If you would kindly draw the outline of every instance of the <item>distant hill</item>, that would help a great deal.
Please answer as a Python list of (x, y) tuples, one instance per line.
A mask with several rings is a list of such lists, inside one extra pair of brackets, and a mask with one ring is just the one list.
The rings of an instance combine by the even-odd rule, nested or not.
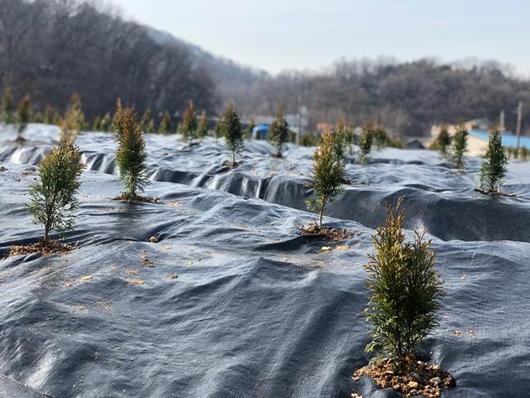
[(273, 78), (266, 71), (248, 67), (233, 61), (227, 58), (216, 56), (200, 47), (186, 41), (180, 39), (166, 32), (160, 31), (150, 27), (145, 27), (150, 36), (158, 43), (162, 45), (177, 45), (185, 47), (190, 52), (193, 68), (206, 68), (216, 86), (217, 93), (221, 96), (222, 105), (226, 105), (230, 101), (243, 103), (244, 99), (258, 95), (258, 91)]
[(245, 117), (274, 114), (278, 105), (284, 105), (287, 113), (296, 114), (302, 106), (307, 107), (311, 130), (320, 122), (333, 123), (342, 118), (357, 126), (369, 120), (379, 121), (391, 132), (414, 136), (427, 134), (432, 124), (479, 118), (496, 121), (501, 110), (505, 111), (507, 129), (515, 129), (515, 109), (519, 100), (530, 104), (530, 83), (513, 75), (509, 69), (495, 62), (444, 64), (428, 59), (404, 63), (384, 61), (356, 60), (340, 61), (325, 70), (310, 72), (291, 72), (274, 75), (222, 58), (164, 32), (122, 19), (97, 7), (94, 2), (49, 0), (0, 0), (0, 89), (10, 86), (18, 99), (30, 92), (35, 108), (42, 110), (48, 103), (60, 110), (64, 109), (72, 92), (77, 91), (82, 95), (84, 109), (90, 119), (113, 109), (117, 97), (142, 112), (150, 106), (155, 114), (166, 111), (181, 112), (189, 100), (194, 100), (197, 109), (219, 114), (228, 102), (233, 102)]

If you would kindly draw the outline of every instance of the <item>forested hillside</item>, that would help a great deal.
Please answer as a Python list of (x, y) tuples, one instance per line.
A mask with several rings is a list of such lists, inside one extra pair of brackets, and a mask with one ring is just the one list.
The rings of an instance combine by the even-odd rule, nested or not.
[(407, 63), (393, 61), (339, 61), (326, 70), (307, 72), (292, 71), (273, 76), (263, 71), (249, 68), (219, 57), (167, 34), (124, 19), (97, 2), (74, 0), (0, 0), (0, 90), (9, 85), (18, 99), (28, 92), (36, 109), (42, 109), (48, 104), (63, 111), (71, 92), (77, 91), (82, 95), (85, 112), (89, 118), (111, 110), (118, 96), (141, 112), (149, 106), (155, 112), (182, 111), (190, 98), (198, 108), (217, 113), (232, 100), (245, 117), (274, 113), (279, 103), (284, 103), (287, 113), (296, 113), (301, 105), (308, 107), (311, 126), (319, 122), (335, 122), (341, 115), (356, 125), (370, 119), (380, 120), (389, 130), (407, 135), (426, 134), (432, 123), (446, 121), (450, 122), (483, 117), (496, 120), (501, 110), (505, 109), (507, 128), (513, 128), (518, 100), (530, 103), (530, 85), (528, 81), (517, 78), (505, 67), (493, 62), (470, 65), (448, 65), (425, 59)]
[(113, 108), (118, 96), (126, 103), (141, 109), (148, 106), (160, 111), (181, 109), (192, 98), (200, 109), (213, 110), (217, 105), (214, 86), (208, 73), (200, 67), (193, 67), (190, 51), (186, 46), (176, 44), (159, 44), (150, 36), (145, 28), (135, 23), (126, 22), (118, 16), (99, 11), (97, 7), (87, 2), (56, 0), (17, 1), (9, 0), (0, 0), (0, 83), (1, 87), (10, 86), (18, 98), (26, 93), (31, 94), (34, 106), (42, 108), (48, 103), (58, 109), (64, 109), (73, 91), (78, 91), (83, 99), (83, 106), (89, 117), (101, 114)]

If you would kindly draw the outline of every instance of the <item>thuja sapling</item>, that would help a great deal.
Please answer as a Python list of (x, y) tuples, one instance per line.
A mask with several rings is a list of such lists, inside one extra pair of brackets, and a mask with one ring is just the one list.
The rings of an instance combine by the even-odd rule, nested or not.
[(240, 153), (244, 145), (242, 128), (240, 120), (236, 110), (233, 104), (229, 104), (223, 115), (221, 129), (224, 135), (226, 147), (231, 151), (232, 157), (231, 167), (237, 166), (236, 159), (236, 154)]
[(116, 160), (119, 170), (119, 176), (124, 188), (123, 192), (117, 199), (129, 201), (145, 201), (146, 198), (139, 196), (138, 192), (142, 192), (148, 183), (146, 167), (145, 163), (147, 156), (145, 150), (145, 141), (143, 135), (141, 123), (137, 119), (134, 110), (127, 108), (120, 108), (114, 124), (115, 132), (118, 142), (118, 147), (116, 153)]
[(318, 212), (319, 216), (317, 226), (322, 230), (323, 222), (323, 217), (325, 213), (326, 206), (343, 190), (342, 185), (344, 178), (344, 167), (342, 159), (338, 158), (336, 153), (334, 141), (335, 137), (331, 131), (327, 131), (322, 135), (322, 139), (320, 144), (315, 151), (313, 157), (313, 163), (311, 177), (311, 181), (309, 185), (314, 191), (314, 198), (308, 201), (308, 207)]
[(80, 186), (79, 178), (84, 168), (81, 162), (81, 156), (77, 148), (70, 143), (62, 143), (55, 147), (41, 161), (38, 168), (38, 181), (32, 185), (30, 192), (31, 200), (28, 206), (30, 212), (36, 222), (44, 225), (44, 233), (43, 242), (45, 246), (50, 244), (50, 232), (55, 229), (62, 233), (72, 228), (75, 222), (74, 212), (78, 207), (78, 201), (76, 195)]
[(500, 194), (500, 184), (506, 174), (506, 170), (507, 159), (502, 144), (501, 134), (498, 128), (495, 126), (490, 130), (489, 137), (488, 148), (486, 154), (485, 159), (481, 167), (480, 187), (477, 191), (487, 194)]
[(281, 158), (283, 155), (283, 149), (289, 138), (289, 127), (284, 115), (284, 110), (282, 106), (279, 106), (277, 112), (276, 118), (272, 123), (269, 130), (269, 139), (276, 149), (275, 156)]

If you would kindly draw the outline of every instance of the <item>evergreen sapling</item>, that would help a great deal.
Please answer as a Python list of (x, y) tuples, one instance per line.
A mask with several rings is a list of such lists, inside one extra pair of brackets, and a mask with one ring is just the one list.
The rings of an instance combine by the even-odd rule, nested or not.
[(146, 167), (145, 163), (146, 159), (145, 146), (141, 123), (137, 120), (133, 110), (128, 108), (122, 108), (116, 120), (115, 127), (115, 132), (118, 142), (118, 148), (116, 154), (116, 160), (119, 170), (120, 179), (124, 187), (124, 192), (116, 199), (130, 201), (145, 201), (145, 198), (138, 195), (138, 192), (142, 192), (148, 183)]
[(315, 198), (307, 202), (309, 208), (319, 213), (318, 223), (317, 226), (322, 230), (323, 224), (323, 218), (326, 207), (334, 198), (337, 195), (343, 191), (342, 184), (344, 177), (344, 167), (341, 159), (337, 158), (334, 141), (334, 134), (329, 131), (322, 135), (322, 141), (315, 151), (313, 157), (313, 162), (311, 180), (309, 187), (313, 189)]
[(360, 153), (359, 159), (362, 163), (366, 163), (368, 160), (368, 156), (371, 151), (373, 145), (374, 135), (374, 128), (372, 123), (368, 123), (363, 127), (359, 143)]
[(230, 104), (225, 111), (222, 121), (222, 131), (224, 135), (225, 139), (225, 144), (227, 148), (231, 151), (232, 155), (232, 167), (235, 167), (237, 165), (236, 160), (236, 154), (240, 153), (244, 146), (241, 122), (234, 106)]
[(17, 142), (24, 142), (23, 134), (27, 127), (29, 123), (31, 115), (31, 106), (30, 97), (27, 95), (21, 99), (17, 108)]
[(368, 352), (377, 352), (389, 356), (397, 368), (414, 364), (417, 344), (437, 327), (439, 323), (438, 311), (443, 294), (440, 280), (435, 269), (435, 255), (431, 247), (431, 242), (424, 240), (423, 234), (416, 232), (414, 242), (406, 242), (403, 229), (404, 216), (398, 203), (396, 209), (389, 208), (385, 224), (378, 228), (372, 239), (375, 251), (369, 258), (369, 262), (364, 266), (368, 276), (368, 286), (370, 290), (369, 304), (366, 310), (367, 320), (372, 324), (371, 341), (366, 348)]
[(184, 139), (187, 143), (191, 143), (197, 137), (197, 133), (198, 123), (194, 106), (193, 102), (189, 100), (186, 110), (185, 110), (180, 128), (180, 131)]
[(198, 121), (197, 132), (197, 136), (200, 141), (202, 141), (208, 134), (208, 118), (205, 111), (202, 111)]
[(283, 107), (279, 106), (275, 120), (272, 123), (269, 130), (269, 134), (271, 143), (275, 146), (276, 150), (275, 156), (281, 159), (284, 146), (288, 140), (289, 136), (289, 127), (287, 121), (285, 120)]
[(488, 148), (486, 154), (485, 159), (481, 167), (480, 187), (479, 192), (487, 194), (500, 194), (500, 184), (506, 174), (506, 168), (507, 160), (506, 155), (502, 146), (502, 140), (500, 131), (497, 127), (493, 127), (490, 131), (489, 136)]
[(158, 131), (163, 134), (169, 134), (171, 130), (171, 124), (172, 122), (170, 113), (167, 110), (163, 115), (161, 120), (160, 121)]
[(81, 156), (77, 148), (69, 143), (63, 143), (53, 148), (51, 152), (47, 154), (39, 164), (38, 173), (38, 180), (31, 188), (30, 194), (31, 198), (28, 208), (36, 223), (44, 225), (44, 234), (43, 243), (47, 246), (50, 242), (49, 233), (55, 229), (62, 233), (72, 228), (75, 222), (74, 212), (78, 207), (78, 201), (75, 196), (80, 186), (79, 178), (84, 168), (81, 162)]
[(152, 115), (151, 109), (147, 108), (144, 113), (142, 117), (142, 122), (144, 130), (147, 133), (154, 133), (155, 129), (154, 122)]
[(65, 114), (61, 121), (60, 126), (60, 142), (65, 143), (74, 143), (77, 137), (81, 131), (83, 127), (85, 119), (82, 109), (81, 98), (78, 93), (74, 93), (71, 97), (69, 105)]
[(13, 124), (15, 120), (15, 107), (12, 92), (10, 88), (6, 87), (3, 93), (1, 107), (1, 113), (2, 121), (6, 124)]
[(453, 138), (452, 147), (452, 160), (455, 167), (460, 170), (463, 170), (465, 165), (464, 156), (465, 152), (467, 148), (468, 132), (464, 126), (460, 125), (457, 130)]

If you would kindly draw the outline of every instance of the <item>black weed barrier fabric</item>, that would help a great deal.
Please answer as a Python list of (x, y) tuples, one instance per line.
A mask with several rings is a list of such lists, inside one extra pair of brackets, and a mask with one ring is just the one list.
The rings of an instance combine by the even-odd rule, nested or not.
[[(83, 173), (77, 226), (63, 238), (79, 247), (69, 254), (44, 257), (32, 255), (0, 259), (0, 374), (0, 397), (39, 397), (38, 391), (56, 397), (348, 397), (354, 391), (366, 398), (395, 396), (391, 391), (376, 391), (370, 382), (352, 383), (351, 374), (370, 360), (364, 350), (370, 330), (362, 314), (367, 302), (366, 275), (362, 267), (371, 248), (371, 234), (384, 217), (384, 205), (403, 197), (410, 227), (426, 227), (437, 253), (437, 267), (446, 287), (440, 326), (420, 347), (421, 354), (454, 374), (458, 387), (444, 392), (443, 397), (528, 397), (530, 389), (530, 242), (530, 163), (512, 163), (505, 187), (516, 198), (487, 198), (473, 192), (480, 160), (470, 159), (466, 175), (458, 175), (433, 152), (388, 150), (375, 152), (369, 165), (348, 164), (348, 178), (352, 183), (334, 204), (328, 224), (357, 231), (352, 239), (335, 244), (300, 237), (297, 227), (313, 220), (316, 216), (303, 210), (312, 149), (289, 147), (286, 160), (271, 159), (268, 143), (248, 143), (239, 167), (231, 172), (222, 165), (227, 153), (213, 139), (189, 150), (173, 136), (148, 136), (147, 144), (152, 182), (145, 194), (161, 198), (159, 204), (127, 204), (110, 200), (121, 191), (114, 167), (113, 142), (109, 134), (87, 133), (77, 139), (90, 171)], [(54, 128), (33, 125), (27, 136), (32, 139), (20, 148), (0, 137), (0, 165), (8, 169), (0, 173), (0, 256), (6, 256), (11, 245), (33, 242), (43, 233), (26, 212), (27, 190), (37, 175), (34, 166), (50, 146), (56, 133)], [(334, 249), (328, 252), (320, 250), (329, 245)], [(159, 243), (148, 241), (154, 235)]]

